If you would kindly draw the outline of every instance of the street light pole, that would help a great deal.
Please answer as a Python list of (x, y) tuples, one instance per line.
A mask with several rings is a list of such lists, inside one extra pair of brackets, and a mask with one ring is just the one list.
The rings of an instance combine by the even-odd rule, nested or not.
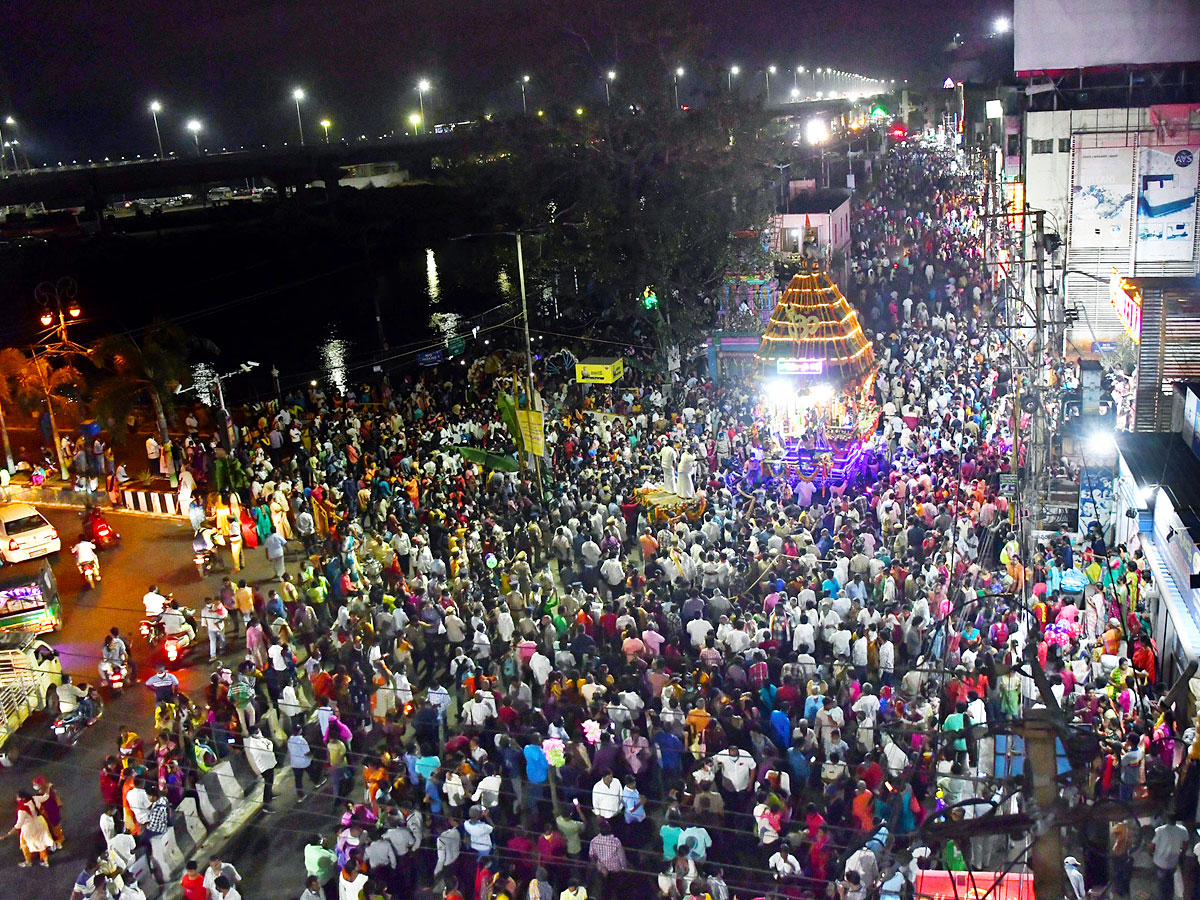
[(332, 124), (330, 120), (326, 119), (322, 119), (319, 123), (324, 130), (324, 135), (325, 143), (329, 144), (329, 130)]
[(151, 112), (155, 129), (158, 148), (159, 159), (164, 158), (163, 148), (160, 129), (157, 117), (158, 112), (163, 108), (159, 101), (153, 100), (149, 107)]
[(776, 66), (772, 65), (767, 67), (764, 73), (766, 84), (766, 103), (770, 104), (770, 75), (776, 73)]
[(604, 83), (606, 94), (606, 104), (611, 106), (610, 83), (616, 78), (616, 72), (612, 70), (607, 72), (607, 77)]
[(301, 147), (305, 145), (300, 102), (305, 99), (305, 93), (302, 88), (297, 88), (292, 91), (292, 96), (295, 102), (298, 125), (300, 142)]
[(740, 73), (740, 66), (735, 65), (731, 66), (727, 74), (727, 83), (729, 92), (732, 93), (732, 78)]
[(521, 91), (522, 107), (523, 115), (527, 115), (527, 110), (526, 85), (530, 80), (530, 75), (524, 75), (519, 83)]
[(684, 70), (682, 67), (678, 67), (674, 73), (674, 90), (675, 108), (677, 112), (681, 108), (679, 100), (678, 87), (678, 81), (681, 76), (682, 78), (684, 74)]

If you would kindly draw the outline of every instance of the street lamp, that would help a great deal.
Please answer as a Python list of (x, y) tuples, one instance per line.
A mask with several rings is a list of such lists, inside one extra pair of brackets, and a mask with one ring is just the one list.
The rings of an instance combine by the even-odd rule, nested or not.
[(794, 87), (790, 92), (791, 98), (793, 102), (797, 102), (800, 97), (800, 91), (798, 87)]
[(526, 85), (530, 80), (530, 75), (524, 75), (519, 83), (521, 91), (522, 107), (523, 115), (527, 115)]
[(305, 93), (302, 88), (296, 87), (292, 93), (292, 97), (295, 102), (298, 124), (300, 143), (301, 147), (305, 145), (300, 103), (305, 99)]
[(430, 90), (431, 85), (428, 80), (423, 78), (419, 80), (417, 87), (419, 98), (421, 122), (422, 133), (426, 133), (425, 122), (425, 113), (423, 99), (425, 92)]
[(732, 65), (727, 74), (727, 82), (730, 93), (732, 93), (732, 78), (740, 74), (740, 67), (736, 65)]
[(199, 136), (203, 126), (199, 120), (195, 119), (191, 119), (186, 124), (186, 129), (192, 133), (195, 143), (198, 156), (201, 152), (201, 148)]
[(606, 94), (606, 104), (611, 106), (610, 83), (615, 80), (617, 72), (610, 70), (607, 73), (606, 79), (604, 83)]
[(408, 121), (413, 127), (415, 133), (419, 128), (422, 121), (420, 114), (414, 112), (409, 117)]
[(151, 112), (155, 129), (159, 155), (160, 159), (164, 157), (161, 134), (157, 117), (157, 114), (162, 111), (162, 105), (158, 100), (152, 100), (149, 106), (149, 111)]
[(766, 103), (770, 104), (770, 76), (776, 73), (777, 69), (775, 65), (769, 65), (764, 73), (766, 84)]
[(329, 130), (332, 124), (329, 119), (323, 119), (318, 123), (324, 130), (325, 143), (329, 144)]
[(996, 19), (993, 26), (995, 33), (1000, 34), (1005, 34), (1010, 30), (1011, 24), (1007, 17), (1001, 16)]
[(685, 73), (684, 67), (677, 67), (674, 73), (674, 86), (675, 106), (678, 111), (680, 109), (680, 105), (678, 91), (678, 84), (679, 78), (683, 77)]

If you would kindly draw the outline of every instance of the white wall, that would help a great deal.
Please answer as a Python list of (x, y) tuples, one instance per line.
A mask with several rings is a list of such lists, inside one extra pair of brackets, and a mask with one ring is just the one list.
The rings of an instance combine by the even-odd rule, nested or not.
[[(1149, 108), (1120, 108), (1029, 112), (1025, 114), (1024, 155), (1026, 200), (1031, 209), (1046, 209), (1046, 230), (1057, 232), (1066, 243), (1066, 268), (1083, 271), (1104, 281), (1099, 282), (1082, 275), (1066, 276), (1065, 292), (1068, 303), (1082, 308), (1081, 320), (1068, 331), (1068, 339), (1077, 346), (1089, 347), (1092, 340), (1109, 341), (1117, 339), (1124, 330), (1111, 305), (1107, 281), (1114, 267), (1123, 275), (1152, 276), (1195, 275), (1198, 252), (1189, 263), (1135, 263), (1133, 250), (1134, 224), (1131, 217), (1128, 247), (1093, 248), (1073, 245), (1069, 239), (1072, 174), (1072, 162), (1076, 151), (1084, 148), (1149, 146), (1159, 144), (1159, 137), (1150, 121)], [(1167, 144), (1200, 143), (1200, 135), (1184, 133), (1168, 139)], [(1053, 144), (1051, 153), (1033, 153), (1034, 141), (1051, 140)], [(1034, 256), (1031, 242), (1027, 240), (1026, 259)], [(1131, 191), (1135, 186), (1135, 172), (1130, 168)], [(1032, 233), (1034, 222), (1031, 216), (1025, 225)], [(1071, 149), (1061, 149), (1060, 141), (1069, 141)]]

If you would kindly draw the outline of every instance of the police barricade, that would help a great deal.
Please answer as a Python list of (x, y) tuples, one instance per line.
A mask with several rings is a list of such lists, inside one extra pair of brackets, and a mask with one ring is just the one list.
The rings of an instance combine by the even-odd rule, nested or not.
[(186, 859), (186, 851), (180, 846), (176, 829), (170, 827), (166, 832), (151, 839), (151, 866), (155, 877), (161, 882), (165, 883), (171, 880), (175, 874), (183, 869)]
[(214, 828), (230, 814), (232, 807), (231, 799), (225, 792), (224, 787), (226, 782), (236, 783), (229, 768), (222, 762), (204, 775), (196, 784), (196, 788), (201, 818), (209, 829)]
[(161, 893), (161, 888), (154, 875), (152, 858), (144, 854), (138, 853), (122, 875), (123, 880), (127, 883), (135, 882), (149, 900), (155, 900)]
[(228, 797), (232, 800), (240, 800), (249, 796), (260, 779), (258, 775), (254, 773), (243, 753), (234, 753), (225, 759), (214, 771), (222, 771), (220, 776), (222, 787)]
[[(191, 797), (185, 797), (176, 808), (174, 826), (179, 837), (180, 845), (184, 845), (185, 841), (189, 841), (192, 849), (201, 842), (207, 834), (207, 830), (200, 816), (196, 800)], [(188, 837), (184, 839), (181, 829), (187, 833)], [(191, 852), (190, 847), (187, 853)]]

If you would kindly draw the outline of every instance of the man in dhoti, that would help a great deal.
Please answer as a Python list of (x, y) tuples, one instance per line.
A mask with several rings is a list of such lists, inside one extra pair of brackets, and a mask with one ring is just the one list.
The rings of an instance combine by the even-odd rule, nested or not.
[(663, 490), (668, 493), (676, 493), (677, 488), (675, 467), (677, 459), (677, 453), (671, 442), (667, 440), (660, 451), (660, 459), (663, 470)]
[(695, 489), (693, 481), (693, 472), (695, 468), (696, 458), (690, 447), (684, 449), (679, 459), (676, 490), (679, 497), (689, 500), (695, 496)]

